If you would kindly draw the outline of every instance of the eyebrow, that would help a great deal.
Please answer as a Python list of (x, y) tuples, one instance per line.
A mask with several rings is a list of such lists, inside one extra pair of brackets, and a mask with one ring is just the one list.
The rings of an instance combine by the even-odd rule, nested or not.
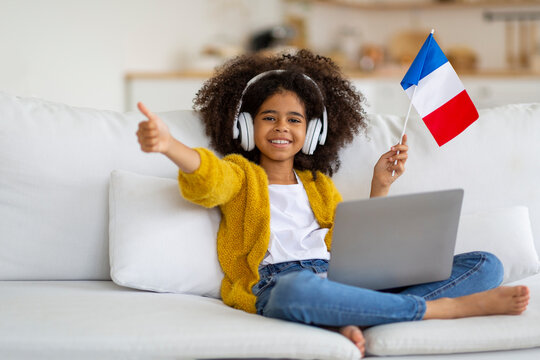
[[(297, 112), (291, 111), (292, 112), (288, 112), (287, 115), (293, 115), (298, 116), (304, 118), (306, 118), (302, 114)], [(277, 114), (278, 112), (274, 110), (266, 110), (259, 113), (262, 114), (266, 114), (268, 113)]]

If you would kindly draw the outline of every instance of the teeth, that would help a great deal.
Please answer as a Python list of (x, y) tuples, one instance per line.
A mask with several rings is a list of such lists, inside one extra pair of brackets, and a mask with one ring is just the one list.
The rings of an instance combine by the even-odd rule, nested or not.
[(285, 140), (273, 140), (270, 142), (277, 144), (286, 144), (290, 142), (286, 140)]

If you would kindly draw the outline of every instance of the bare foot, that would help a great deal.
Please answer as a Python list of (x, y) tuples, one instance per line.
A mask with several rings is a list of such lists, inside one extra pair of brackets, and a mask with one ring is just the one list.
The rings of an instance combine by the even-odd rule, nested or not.
[(530, 298), (529, 289), (525, 286), (520, 285), (511, 287), (505, 286), (495, 288), (487, 291), (456, 298), (444, 298), (426, 302), (426, 311), (424, 319), (446, 319), (490, 315), (519, 315), (526, 309)]
[(354, 343), (360, 351), (361, 352), (361, 356), (364, 357), (365, 353), (365, 340), (363, 335), (362, 332), (358, 326), (350, 325), (346, 326), (339, 329), (339, 333), (346, 337)]

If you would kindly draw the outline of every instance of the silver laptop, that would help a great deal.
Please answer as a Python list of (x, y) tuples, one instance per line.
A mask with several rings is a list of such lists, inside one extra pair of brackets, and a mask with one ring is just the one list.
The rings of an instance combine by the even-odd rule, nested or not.
[(448, 190), (377, 198), (339, 203), (336, 211), (330, 260), (328, 271), (328, 279), (342, 283), (375, 290), (387, 289), (447, 279), (451, 275), (456, 238), (464, 191), (461, 189)]

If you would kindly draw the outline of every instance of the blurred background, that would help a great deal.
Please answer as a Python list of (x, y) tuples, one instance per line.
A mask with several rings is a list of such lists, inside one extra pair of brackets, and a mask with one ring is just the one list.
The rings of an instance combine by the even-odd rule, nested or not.
[(219, 0), (0, 0), (0, 43), (1, 47), (0, 90), (23, 96), (34, 96), (71, 105), (121, 111), (133, 111), (137, 101), (143, 101), (155, 112), (191, 108), (193, 98), (203, 82), (211, 76), (214, 68), (230, 58), (249, 51), (279, 52), (305, 48), (333, 58), (367, 99), (368, 112), (406, 114), (409, 100), (398, 84), (431, 29), (435, 28), (435, 38), (458, 73), (478, 109), (510, 103), (540, 101), (540, 0)]

